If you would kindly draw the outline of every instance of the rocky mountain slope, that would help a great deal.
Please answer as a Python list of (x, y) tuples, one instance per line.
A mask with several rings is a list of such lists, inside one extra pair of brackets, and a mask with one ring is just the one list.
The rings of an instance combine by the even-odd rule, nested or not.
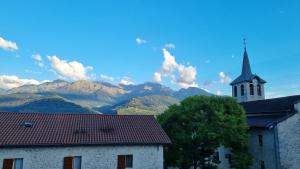
[(179, 91), (175, 91), (168, 87), (155, 83), (150, 82), (134, 85), (116, 85), (105, 82), (91, 81), (81, 80), (73, 82), (69, 82), (61, 80), (56, 80), (52, 82), (48, 82), (38, 85), (26, 85), (8, 90), (1, 90), (0, 95), (0, 111), (10, 111), (23, 112), (27, 111), (34, 112), (67, 112), (90, 113), (124, 114), (158, 114), (163, 112), (169, 105), (178, 103), (181, 100), (189, 96), (196, 95), (212, 95), (202, 89), (196, 88), (180, 89)]
[(55, 112), (66, 113), (97, 113), (97, 111), (92, 110), (88, 108), (83, 107), (58, 96), (53, 95), (51, 96), (46, 96), (34, 94), (26, 93), (19, 94), (21, 93), (19, 93), (17, 94), (0, 95), (0, 111), (3, 112), (36, 112), (51, 113)]

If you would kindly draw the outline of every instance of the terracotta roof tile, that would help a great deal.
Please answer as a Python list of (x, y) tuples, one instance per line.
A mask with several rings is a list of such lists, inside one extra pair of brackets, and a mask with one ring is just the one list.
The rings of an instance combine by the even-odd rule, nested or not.
[[(147, 144), (169, 144), (170, 140), (153, 116), (137, 116), (115, 115), (83, 114), (55, 114), (33, 113), (0, 113), (0, 147), (7, 147), (11, 146), (15, 147), (22, 146), (50, 146), (81, 145), (118, 145), (122, 144), (124, 145)], [(31, 122), (33, 127), (29, 128), (24, 127), (24, 122)]]

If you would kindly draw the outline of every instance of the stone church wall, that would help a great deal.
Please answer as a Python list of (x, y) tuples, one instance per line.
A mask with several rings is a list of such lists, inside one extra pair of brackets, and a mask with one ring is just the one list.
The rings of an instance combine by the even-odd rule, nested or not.
[(299, 169), (300, 165), (300, 103), (299, 103), (295, 105), (295, 109), (299, 112), (298, 113), (278, 124), (278, 135), (279, 145), (280, 161), (282, 169)]

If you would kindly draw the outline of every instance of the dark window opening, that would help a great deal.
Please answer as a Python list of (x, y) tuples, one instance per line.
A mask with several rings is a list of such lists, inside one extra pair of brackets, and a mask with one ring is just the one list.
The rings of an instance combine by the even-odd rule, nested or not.
[(3, 164), (3, 169), (23, 169), (23, 160), (22, 158), (18, 158), (16, 159), (4, 159)]
[(225, 158), (227, 158), (230, 165), (232, 162), (232, 158), (231, 154), (225, 154)]
[(254, 85), (252, 84), (249, 85), (250, 89), (250, 95), (254, 95)]
[(260, 161), (260, 169), (265, 169), (265, 165), (264, 161)]
[(241, 96), (244, 96), (245, 92), (244, 89), (244, 85), (241, 85)]
[(64, 163), (63, 168), (66, 169), (81, 169), (81, 158), (80, 156), (76, 156), (74, 157), (65, 157), (64, 159)]
[(219, 152), (215, 152), (213, 156), (213, 162), (219, 164), (220, 162), (219, 156)]
[(258, 135), (258, 138), (259, 146), (263, 146), (263, 136), (262, 135)]
[(257, 85), (257, 92), (260, 97), (262, 95), (261, 90), (261, 85)]
[(234, 86), (234, 97), (237, 97), (237, 86)]
[(133, 155), (118, 155), (118, 169), (132, 168), (133, 166)]

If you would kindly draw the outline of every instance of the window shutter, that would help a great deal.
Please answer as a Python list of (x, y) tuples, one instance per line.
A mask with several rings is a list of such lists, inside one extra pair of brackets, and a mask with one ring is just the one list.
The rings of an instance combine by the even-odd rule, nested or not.
[(71, 169), (74, 167), (72, 165), (73, 161), (73, 157), (65, 157), (64, 160), (64, 167), (62, 168), (67, 169)]
[(3, 165), (3, 169), (12, 169), (13, 167), (13, 159), (4, 159)]
[(124, 155), (119, 155), (118, 158), (118, 169), (125, 169), (125, 167), (126, 159)]
[(81, 169), (81, 156), (77, 156), (73, 158), (73, 169)]
[(17, 158), (19, 159), (15, 159), (15, 162), (14, 169), (23, 169), (23, 159), (21, 158)]
[(124, 166), (132, 168), (133, 166), (133, 155), (128, 155), (124, 156), (126, 157), (126, 165)]

